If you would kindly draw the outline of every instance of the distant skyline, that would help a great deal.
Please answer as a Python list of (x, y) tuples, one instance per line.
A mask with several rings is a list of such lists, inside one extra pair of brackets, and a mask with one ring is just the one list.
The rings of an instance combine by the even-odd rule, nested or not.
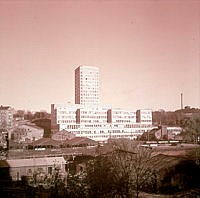
[(50, 112), (51, 103), (62, 104), (69, 102), (75, 103), (75, 87), (74, 70), (79, 66), (84, 65), (100, 67), (101, 92), (101, 103), (125, 109), (130, 109), (175, 110), (181, 108), (180, 96), (183, 92), (183, 105), (200, 108), (200, 0), (194, 0), (90, 0), (78, 1), (62, 0), (58, 1), (52, 0), (37, 1), (11, 0), (0, 0), (0, 105), (9, 105), (17, 109), (34, 110), (46, 110)]

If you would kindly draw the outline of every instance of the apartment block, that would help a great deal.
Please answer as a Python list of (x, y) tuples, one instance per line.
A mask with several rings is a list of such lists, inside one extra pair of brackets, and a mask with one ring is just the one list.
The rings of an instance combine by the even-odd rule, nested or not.
[(75, 104), (93, 105), (97, 105), (99, 104), (100, 96), (99, 97), (100, 92), (99, 77), (99, 68), (90, 66), (79, 66), (75, 71)]

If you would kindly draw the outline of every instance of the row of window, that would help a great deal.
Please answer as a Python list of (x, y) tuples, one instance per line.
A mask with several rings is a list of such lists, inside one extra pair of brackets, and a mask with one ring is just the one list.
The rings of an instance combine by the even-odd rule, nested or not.
[(152, 119), (148, 119), (150, 120), (141, 120), (141, 122), (152, 122)]
[(98, 99), (96, 100), (81, 100), (81, 104), (90, 104), (95, 105), (93, 104), (98, 104)]
[(76, 120), (58, 120), (58, 124), (67, 123), (76, 123)]
[(106, 123), (106, 121), (104, 120), (82, 120), (79, 122), (84, 123), (103, 123), (101, 122)]
[(146, 131), (143, 129), (137, 129), (139, 130), (132, 132), (134, 131), (130, 132), (132, 131), (117, 130), (107, 130), (103, 131), (103, 130), (98, 131), (88, 130), (76, 131), (76, 134), (83, 134), (81, 135), (88, 134), (86, 135), (95, 134), (108, 134), (110, 135), (118, 133), (119, 136), (119, 134), (130, 133), (143, 133)]
[[(82, 119), (85, 118), (90, 119), (88, 120), (81, 120), (80, 122), (83, 123), (107, 123), (107, 121), (106, 116), (84, 116), (86, 117), (81, 116)], [(144, 126), (133, 124), (126, 125), (123, 127), (128, 128), (137, 128), (141, 127), (144, 128), (142, 127), (146, 128), (151, 127), (150, 123), (152, 122), (150, 121), (146, 121), (150, 124), (148, 125), (142, 125)], [(76, 123), (76, 119), (72, 119), (74, 120), (58, 120), (57, 122), (58, 124), (69, 123)], [(115, 122), (120, 123), (129, 123), (132, 121), (128, 120), (118, 120)], [(100, 119), (96, 117), (101, 117), (102, 120), (96, 120), (96, 119)], [(114, 125), (114, 127), (118, 127), (118, 125)], [(95, 120), (91, 120), (91, 119), (95, 119)]]
[(99, 82), (99, 78), (94, 79), (96, 78), (85, 77), (84, 78), (80, 78), (80, 82), (87, 82), (98, 83)]
[(98, 76), (99, 74), (99, 73), (95, 71), (91, 72), (85, 71), (81, 71), (80, 74), (81, 77), (90, 76)]
[(107, 116), (107, 112), (105, 110), (104, 112), (98, 111), (81, 111), (81, 114), (106, 114)]
[(112, 111), (112, 114), (136, 114), (136, 112), (131, 112), (117, 111)]
[(140, 124), (142, 125), (128, 124), (123, 127), (128, 128), (149, 128), (153, 126), (151, 125), (145, 125), (147, 124), (144, 125)]
[(132, 121), (130, 120), (115, 120), (115, 122), (120, 123), (130, 123)]
[[(81, 101), (82, 99), (86, 99), (87, 102), (87, 99), (90, 99), (90, 102), (91, 100), (95, 100), (99, 98), (96, 96), (93, 97), (93, 96), (81, 96)], [(89, 101), (89, 100), (88, 101)]]
[[(136, 136), (132, 134), (130, 135), (111, 135), (112, 138), (132, 138)], [(102, 135), (98, 136), (90, 136), (90, 138), (107, 138), (111, 136), (109, 135)]]
[(136, 120), (136, 116), (116, 116), (114, 115), (111, 117), (116, 118), (121, 119), (119, 118), (124, 119), (134, 119), (135, 118)]
[(58, 116), (58, 119), (76, 119), (76, 116), (74, 115), (72, 116)]
[(67, 127), (65, 128), (70, 129), (77, 129), (81, 126), (77, 125), (67, 125)]
[(98, 96), (99, 95), (97, 91), (90, 91), (88, 94), (88, 92), (80, 94), (83, 96), (90, 96), (92, 95), (95, 96), (93, 95)]
[(58, 111), (58, 114), (75, 114), (77, 112), (75, 111)]
[(96, 125), (87, 125), (83, 126), (87, 128), (88, 126), (88, 128), (93, 127), (101, 128), (102, 127), (106, 127), (106, 125), (96, 124), (98, 125), (94, 124)]
[(99, 119), (107, 119), (107, 116), (95, 116), (91, 115), (87, 115), (85, 116), (81, 116), (81, 118), (86, 118)]
[(96, 87), (94, 86), (99, 87), (99, 83), (95, 81), (80, 81), (80, 88), (85, 88), (83, 87), (88, 88), (93, 88)]
[(153, 117), (149, 115), (150, 116), (147, 116), (141, 115), (141, 119), (151, 119)]
[(151, 114), (153, 112), (149, 111), (144, 111), (140, 112), (140, 114)]

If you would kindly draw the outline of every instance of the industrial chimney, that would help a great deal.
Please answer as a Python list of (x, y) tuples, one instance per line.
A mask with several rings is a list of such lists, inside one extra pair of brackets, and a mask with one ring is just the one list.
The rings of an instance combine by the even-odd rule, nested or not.
[(183, 110), (183, 93), (181, 93), (181, 110)]

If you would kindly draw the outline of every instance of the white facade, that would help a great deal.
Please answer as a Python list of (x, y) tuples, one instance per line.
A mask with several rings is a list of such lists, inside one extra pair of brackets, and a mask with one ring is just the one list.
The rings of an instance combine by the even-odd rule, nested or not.
[(109, 133), (110, 125), (111, 124), (107, 123), (107, 107), (98, 105), (100, 106), (85, 106), (82, 108), (77, 110), (77, 123), (79, 126), (79, 130), (77, 130), (76, 135), (81, 137), (85, 137), (98, 141), (104, 141), (109, 138)]
[(94, 123), (99, 124), (97, 123), (101, 124), (108, 122), (107, 121), (107, 109), (101, 108), (103, 107), (96, 106), (98, 107), (93, 106), (95, 107), (87, 107), (81, 108), (77, 110), (77, 123), (82, 124), (96, 124)]
[(126, 138), (135, 139), (139, 136), (143, 134), (145, 132), (149, 131), (153, 128), (152, 126), (152, 122), (147, 123), (137, 122), (136, 117), (136, 111), (131, 110), (117, 109), (109, 109), (108, 112), (108, 122), (111, 123), (111, 132), (110, 134), (111, 138)]
[(129, 110), (115, 109), (112, 109), (108, 110), (108, 122), (117, 123), (117, 124), (132, 123), (136, 123), (136, 111)]
[(63, 130), (65, 130), (72, 133), (76, 133), (76, 129), (80, 128), (76, 121), (76, 113), (77, 109), (81, 108), (82, 106), (83, 105), (73, 104), (75, 105), (68, 104), (64, 105), (58, 104), (52, 104), (51, 107), (51, 125), (52, 133)]
[(136, 115), (137, 122), (139, 122), (143, 124), (152, 124), (152, 110), (147, 109), (143, 109), (141, 110), (137, 110)]
[(105, 141), (111, 138), (127, 138), (136, 139), (140, 135), (152, 129), (152, 123), (148, 122), (149, 123), (140, 123), (136, 122), (136, 111), (116, 109), (112, 109), (111, 107), (107, 106), (103, 106), (97, 105), (99, 106), (77, 105), (52, 105), (52, 112), (54, 112), (54, 116), (52, 116), (52, 123), (56, 123), (58, 130), (66, 130), (80, 137), (86, 137), (92, 139), (96, 141)]
[(99, 70), (97, 67), (87, 66), (79, 66), (75, 71), (75, 104), (95, 105), (98, 105), (100, 96), (98, 95), (100, 94), (99, 87)]

